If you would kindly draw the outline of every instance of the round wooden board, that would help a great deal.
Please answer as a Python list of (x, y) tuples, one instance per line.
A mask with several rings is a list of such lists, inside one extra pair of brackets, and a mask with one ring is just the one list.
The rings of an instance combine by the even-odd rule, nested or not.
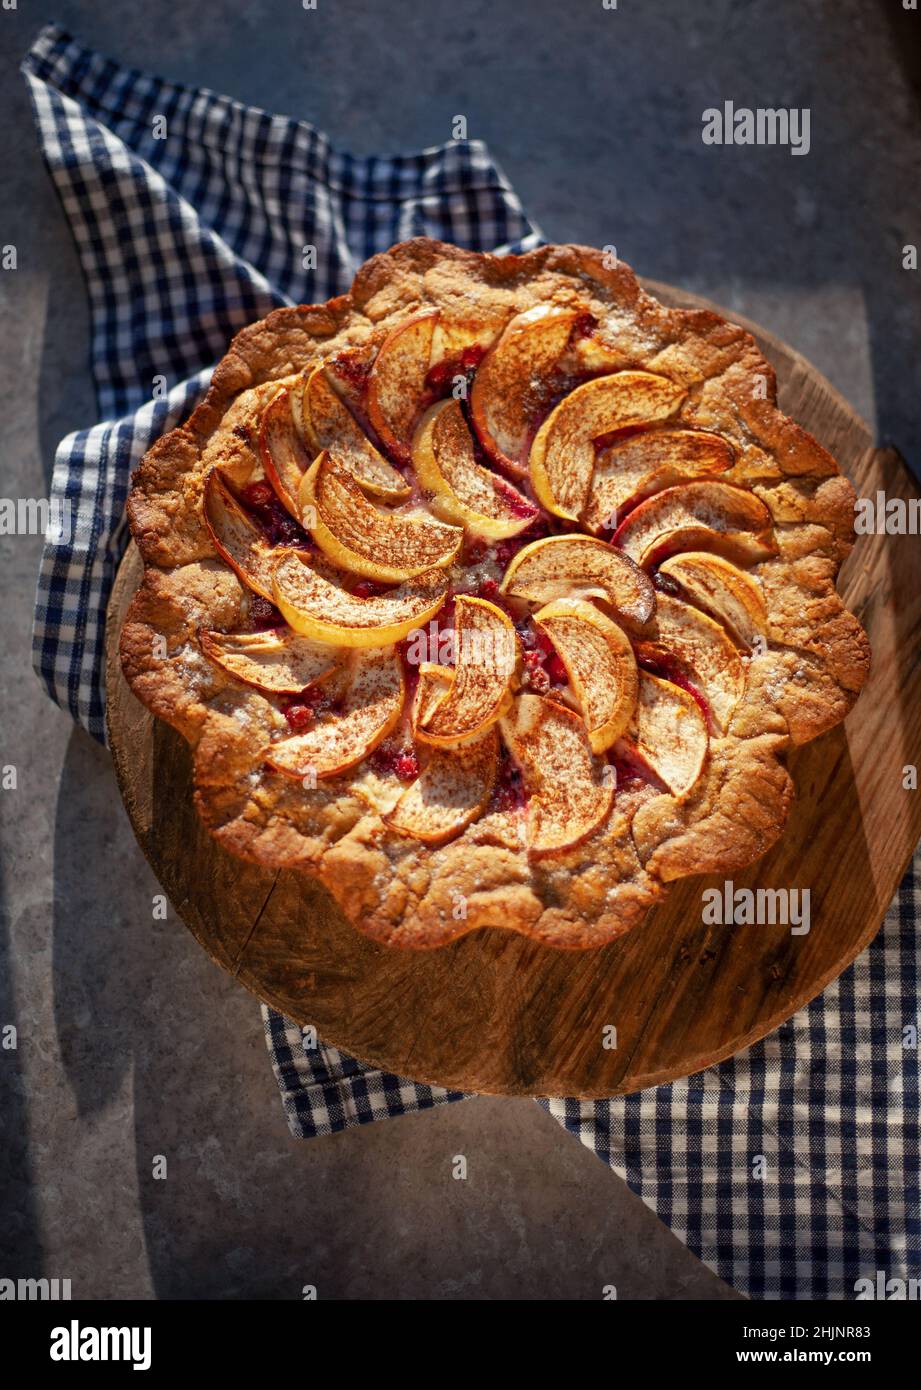
[[(786, 833), (770, 855), (734, 881), (736, 886), (810, 889), (811, 931), (795, 936), (788, 926), (715, 926), (702, 923), (702, 890), (723, 880), (684, 880), (640, 928), (600, 951), (557, 951), (501, 930), (480, 930), (443, 949), (418, 954), (374, 945), (349, 927), (326, 891), (297, 871), (267, 872), (226, 855), (204, 831), (193, 808), (190, 753), (183, 739), (140, 707), (125, 684), (117, 657), (118, 634), (142, 567), (133, 545), (125, 557), (111, 598), (107, 632), (109, 733), (119, 784), (138, 840), (181, 918), (213, 959), (261, 999), (303, 1025), (315, 1025), (321, 1039), (387, 1071), (436, 1085), (486, 1093), (598, 1097), (622, 1094), (689, 1075), (761, 1038), (817, 994), (850, 963), (874, 935), (921, 832), (921, 799), (901, 790), (901, 766), (917, 758), (921, 736), (921, 668), (913, 659), (921, 629), (921, 601), (907, 542), (892, 547), (884, 537), (865, 537), (848, 564), (840, 587), (869, 630), (874, 649), (874, 675), (847, 724), (789, 759), (798, 794)], [(778, 372), (781, 405), (832, 450), (861, 493), (915, 496), (914, 483), (895, 455), (874, 451), (868, 429), (829, 384), (799, 355), (752, 324), (747, 325)], [(650, 290), (669, 304), (700, 305), (705, 302), (651, 282)]]

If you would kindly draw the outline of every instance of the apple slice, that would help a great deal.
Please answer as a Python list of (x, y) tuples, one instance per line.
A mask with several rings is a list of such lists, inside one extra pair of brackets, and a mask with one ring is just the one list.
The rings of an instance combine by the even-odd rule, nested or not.
[(450, 747), (476, 737), (497, 720), (507, 707), (519, 657), (519, 645), (514, 626), (505, 612), (485, 600), (459, 594), (455, 609), (455, 663), (453, 679), (447, 694), (430, 710), (426, 710), (416, 730), (418, 740), (443, 747)]
[(203, 630), (200, 635), (202, 650), (206, 656), (237, 680), (265, 692), (282, 695), (295, 694), (328, 676), (345, 654), (325, 643), (319, 643), (295, 634), (286, 628), (276, 628), (254, 633), (225, 633)]
[(612, 538), (612, 545), (619, 547), (639, 565), (648, 567), (679, 551), (713, 550), (748, 563), (763, 561), (775, 553), (770, 512), (763, 502), (744, 489), (719, 481), (697, 481), (674, 486), (657, 493), (631, 511)]
[(704, 613), (679, 599), (659, 593), (655, 621), (648, 638), (637, 644), (637, 655), (641, 665), (645, 659), (655, 665), (666, 679), (673, 679), (672, 673), (684, 675), (706, 700), (715, 732), (721, 735), (726, 730), (733, 711), (744, 691), (746, 675), (743, 657), (722, 626)]
[(540, 389), (564, 352), (579, 314), (578, 310), (551, 304), (542, 304), (517, 315), (509, 321), (498, 341), (479, 366), (470, 396), (471, 417), (482, 446), (496, 462), (522, 477), (526, 472), (524, 458), (536, 415), (542, 403)]
[(530, 853), (536, 856), (563, 851), (578, 845), (599, 828), (610, 812), (615, 788), (602, 784), (600, 763), (594, 758), (584, 722), (574, 711), (541, 696), (525, 693), (515, 699), (511, 713), (501, 721), (501, 730), (510, 751), (521, 768), (529, 798), (527, 805), (527, 842)]
[(629, 558), (600, 539), (576, 534), (541, 538), (523, 547), (511, 560), (499, 590), (512, 596), (543, 604), (564, 597), (598, 597), (604, 599), (630, 624), (641, 626), (648, 622), (655, 610), (656, 596), (652, 581)]
[(629, 736), (638, 751), (674, 796), (684, 796), (697, 782), (708, 754), (709, 740), (706, 719), (697, 701), (685, 690), (671, 682), (640, 671), (638, 701)]
[(231, 567), (246, 586), (255, 592), (272, 601), (272, 568), (275, 552), (257, 524), (236, 499), (216, 468), (212, 468), (206, 477), (203, 498), (203, 515), (212, 541), (218, 553)]
[(279, 553), (275, 559), (269, 596), (277, 605), (288, 624), (297, 632), (316, 641), (350, 647), (384, 647), (400, 640), (435, 615), (447, 596), (449, 580), (442, 569), (432, 569), (382, 595), (364, 598), (349, 593), (322, 576), (296, 552), (288, 550)]
[(766, 637), (769, 622), (766, 603), (760, 584), (752, 575), (740, 569), (722, 556), (705, 552), (687, 552), (667, 559), (660, 565), (660, 571), (677, 582), (688, 599), (727, 627), (733, 636), (745, 646), (752, 647), (757, 636)]
[(383, 817), (384, 823), (392, 829), (432, 845), (442, 844), (453, 838), (479, 817), (490, 799), (496, 780), (499, 752), (497, 727), (491, 726), (485, 732), (457, 749), (433, 748), (419, 777), (407, 788), (391, 811)]
[(380, 581), (397, 581), (418, 575), (431, 568), (449, 566), (463, 540), (463, 529), (442, 523), (426, 514), (404, 514), (384, 511), (369, 501), (336, 455), (323, 451), (304, 476), (298, 496), (304, 521), (320, 549), (340, 568)]
[(725, 471), (733, 465), (734, 451), (727, 441), (717, 434), (683, 429), (661, 429), (630, 436), (601, 449), (597, 455), (590, 494), (582, 514), (583, 525), (593, 532), (616, 530), (618, 513), (642, 500), (651, 493), (689, 479), (711, 476)]
[(433, 713), (436, 706), (444, 698), (454, 678), (454, 668), (435, 663), (421, 662), (418, 669), (418, 680), (411, 713), (411, 727), (414, 736), (422, 723)]
[(527, 528), (539, 514), (538, 509), (504, 479), (477, 463), (474, 444), (459, 400), (450, 399), (435, 403), (423, 416), (413, 439), (413, 462), (420, 485), (432, 496), (434, 508), (443, 519), (465, 527), (472, 535), (489, 540), (498, 540), (516, 535)]
[(610, 747), (624, 732), (633, 716), (637, 697), (638, 679), (636, 662), (631, 643), (624, 631), (593, 604), (584, 600), (559, 599), (541, 608), (533, 618), (549, 637), (562, 661), (579, 704), (593, 752), (600, 753)]
[(301, 779), (312, 773), (319, 779), (336, 776), (364, 760), (392, 731), (400, 719), (404, 697), (404, 680), (401, 660), (393, 650), (383, 649), (350, 653), (349, 681), (340, 707), (330, 718), (320, 720), (310, 731), (274, 742), (264, 750), (265, 761), (275, 770)]
[[(303, 393), (307, 378), (310, 373), (310, 367), (296, 376), (282, 383), (289, 393), (290, 407), (293, 422), (299, 439), (302, 445), (306, 444), (303, 416)], [(308, 453), (308, 462), (312, 460), (313, 455)]]
[(401, 323), (384, 338), (369, 377), (367, 402), (370, 422), (384, 446), (399, 463), (409, 463), (411, 459), (411, 441), (417, 419), (429, 396), (426, 378), (430, 369), (434, 335), (440, 314), (435, 310), (419, 314)]
[(625, 371), (590, 379), (566, 396), (550, 414), (538, 431), (531, 446), (529, 460), (531, 482), (536, 496), (546, 509), (567, 520), (578, 520), (589, 496), (595, 461), (595, 439), (617, 430), (651, 423), (672, 416), (686, 395), (685, 389), (667, 378), (640, 371)]
[(346, 405), (361, 417), (366, 408), (367, 387), (370, 374), (377, 351), (376, 344), (373, 340), (357, 345), (352, 345), (339, 349), (325, 360), (327, 380)]
[(309, 374), (303, 390), (302, 415), (305, 436), (312, 450), (311, 459), (323, 450), (334, 450), (337, 458), (363, 489), (387, 501), (400, 501), (409, 495), (411, 487), (402, 476), (379, 452), (371, 443), (350, 410), (330, 383), (326, 367), (321, 363)]
[(259, 439), (261, 460), (266, 477), (287, 510), (299, 522), (298, 492), (302, 478), (313, 457), (305, 450), (294, 416), (294, 395), (288, 388), (282, 388), (272, 399), (262, 414)]

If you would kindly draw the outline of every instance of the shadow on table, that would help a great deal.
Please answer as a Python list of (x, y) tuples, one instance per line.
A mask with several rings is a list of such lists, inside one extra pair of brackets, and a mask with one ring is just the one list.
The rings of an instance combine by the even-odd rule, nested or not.
[(0, 1273), (5, 1278), (38, 1277), (43, 1268), (43, 1248), (33, 1185), (28, 1099), (24, 1086), (20, 1060), (33, 1041), (26, 1026), (26, 1010), (14, 997), (14, 972), (10, 935), (11, 925), (5, 884), (0, 878), (0, 1034), (11, 1025), (17, 1029), (17, 1049), (0, 1049), (0, 1144), (3, 1154), (0, 1184)]
[[(73, 1193), (106, 1176), (106, 1224), (87, 1237), (110, 1262), (114, 1247), (137, 1238), (138, 1203), (154, 1295), (164, 1298), (270, 1297), (287, 1277), (278, 1267), (276, 1234), (267, 1222), (265, 1269), (261, 1265), (258, 1212), (279, 1196), (278, 1177), (293, 1151), (265, 1052), (257, 1003), (212, 966), (169, 907), (166, 921), (154, 916), (160, 888), (136, 846), (104, 752), (76, 730), (69, 743), (60, 785), (55, 830), (54, 1013), (63, 1064), (85, 1135), (98, 1115), (111, 1127), (111, 1107), (124, 1095), (125, 1132), (106, 1159), (107, 1172), (72, 1172)], [(118, 1296), (108, 1283), (114, 1269), (98, 1270), (100, 1296)], [(133, 1072), (133, 1133), (129, 1128), (132, 1109), (122, 1084), (126, 1072)], [(166, 1161), (166, 1180), (152, 1177), (161, 1155)], [(296, 1164), (287, 1164), (288, 1182), (296, 1181)], [(253, 1242), (242, 1235), (248, 1226), (258, 1233)]]

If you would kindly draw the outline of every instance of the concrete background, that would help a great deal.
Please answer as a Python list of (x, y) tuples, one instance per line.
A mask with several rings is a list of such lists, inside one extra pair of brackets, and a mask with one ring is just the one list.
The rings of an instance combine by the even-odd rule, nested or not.
[[(106, 755), (45, 699), (30, 669), (29, 634), (39, 539), (0, 537), (0, 763), (18, 766), (19, 790), (1, 794), (3, 913), (0, 929), (0, 1022), (19, 1026), (19, 1051), (0, 1054), (0, 1277), (71, 1277), (75, 1297), (297, 1298), (304, 1282), (333, 1298), (595, 1298), (612, 1282), (622, 1298), (718, 1299), (732, 1296), (610, 1172), (530, 1102), (486, 1098), (304, 1144), (289, 1139), (267, 1060), (256, 1003), (210, 964), (178, 922), (151, 923), (150, 902), (158, 887), (134, 844)], [(808, 355), (875, 426), (921, 470), (918, 391), (921, 273), (902, 270), (901, 246), (919, 242), (919, 16), (896, 0), (624, 1), (612, 12), (598, 0), (425, 0), (324, 0), (310, 13), (296, 0), (146, 1), (57, 0), (53, 18), (116, 59), (319, 124), (339, 145), (363, 152), (411, 149), (445, 140), (457, 112), (487, 141), (549, 238), (611, 244), (642, 273), (682, 285), (760, 321)], [(94, 419), (83, 282), (66, 224), (39, 156), (18, 62), (49, 11), (25, 0), (0, 14), (1, 242), (19, 247), (19, 271), (1, 275), (0, 461), (3, 496), (41, 496), (57, 439)], [(729, 99), (746, 106), (809, 106), (813, 148), (804, 158), (778, 148), (705, 148), (700, 141), (701, 111)], [(453, 1182), (449, 1166), (454, 1153), (468, 1156), (470, 1180)], [(153, 1155), (168, 1155), (169, 1181), (151, 1180)]]

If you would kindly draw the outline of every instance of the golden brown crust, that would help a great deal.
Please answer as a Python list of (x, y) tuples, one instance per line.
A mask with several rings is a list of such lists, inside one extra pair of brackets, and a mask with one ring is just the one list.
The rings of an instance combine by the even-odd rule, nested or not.
[[(643, 291), (629, 268), (583, 246), (550, 246), (516, 257), (497, 258), (418, 238), (373, 258), (360, 269), (349, 294), (323, 305), (281, 309), (239, 333), (215, 371), (207, 396), (186, 423), (154, 444), (134, 476), (128, 507), (130, 526), (145, 563), (145, 579), (132, 603), (120, 639), (124, 671), (133, 690), (152, 712), (174, 725), (195, 748), (196, 804), (210, 831), (228, 851), (267, 866), (300, 868), (324, 881), (355, 926), (380, 942), (413, 947), (436, 947), (483, 926), (507, 928), (563, 948), (603, 945), (638, 923), (678, 876), (740, 868), (765, 852), (782, 831), (794, 789), (782, 762), (787, 747), (815, 737), (845, 717), (868, 674), (867, 636), (835, 592), (836, 573), (853, 542), (853, 489), (818, 442), (777, 409), (775, 376), (749, 334), (708, 311), (667, 309)], [(778, 553), (752, 568), (764, 591), (770, 621), (764, 648), (748, 660), (745, 690), (724, 736), (713, 740), (703, 778), (684, 798), (624, 791), (604, 825), (583, 844), (541, 861), (528, 858), (515, 812), (490, 808), (447, 844), (432, 846), (389, 829), (384, 819), (403, 786), (366, 764), (311, 788), (265, 768), (262, 753), (283, 718), (275, 701), (238, 683), (202, 654), (198, 632), (246, 628), (252, 597), (215, 551), (202, 515), (204, 478), (215, 465), (236, 485), (259, 472), (259, 416), (277, 385), (352, 345), (372, 358), (384, 336), (409, 315), (436, 306), (444, 321), (474, 325), (482, 339), (496, 338), (512, 314), (547, 302), (594, 315), (610, 370), (635, 369), (668, 375), (688, 392), (671, 425), (718, 432), (735, 450), (726, 481), (751, 489), (770, 511)]]
[(785, 743), (784, 737), (769, 734), (743, 739), (722, 739), (711, 742), (708, 773), (684, 799), (664, 795), (649, 802), (639, 810), (633, 821), (633, 838), (648, 871), (667, 882), (689, 875), (739, 870), (763, 855), (780, 836), (794, 795), (793, 783), (779, 758)]

